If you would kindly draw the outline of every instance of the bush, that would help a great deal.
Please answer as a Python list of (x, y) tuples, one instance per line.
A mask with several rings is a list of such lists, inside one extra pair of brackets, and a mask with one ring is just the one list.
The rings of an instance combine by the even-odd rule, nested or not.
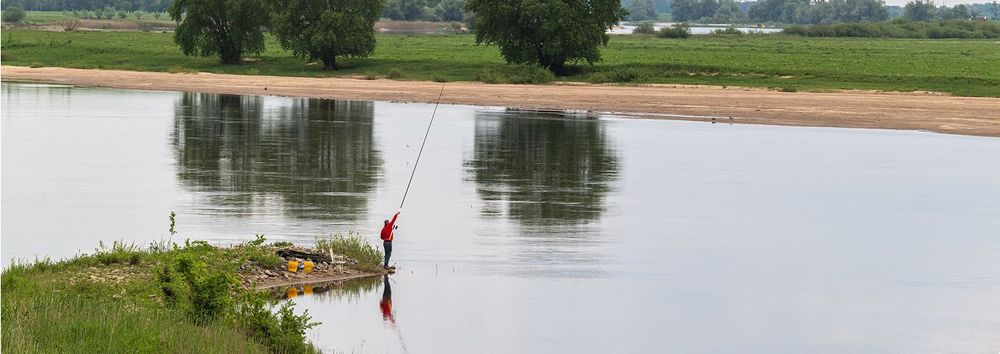
[(26, 15), (25, 11), (22, 7), (18, 6), (11, 6), (2, 11), (2, 18), (3, 22), (13, 23), (17, 24), (23, 21)]
[(652, 22), (645, 21), (638, 24), (632, 33), (635, 34), (656, 34), (656, 31)]
[(346, 235), (335, 235), (328, 239), (317, 239), (315, 248), (326, 253), (330, 252), (344, 256), (355, 261), (360, 268), (373, 269), (379, 269), (383, 260), (383, 252), (364, 239), (361, 235), (351, 232)]
[(386, 78), (394, 80), (398, 80), (398, 79), (402, 78), (402, 72), (395, 68), (392, 69), (390, 69), (386, 76)]
[(648, 74), (639, 70), (631, 68), (616, 67), (608, 71), (602, 71), (593, 73), (587, 78), (592, 83), (636, 83), (644, 81)]
[(717, 29), (713, 31), (713, 34), (722, 35), (740, 35), (744, 34), (743, 32), (733, 27), (728, 27), (724, 29)]
[(662, 28), (657, 32), (657, 36), (661, 38), (670, 38), (685, 39), (691, 36), (690, 35), (689, 26), (685, 23), (676, 24), (671, 27), (666, 27)]
[(290, 301), (283, 303), (275, 312), (276, 302), (264, 292), (248, 292), (244, 294), (236, 311), (237, 324), (246, 332), (248, 336), (267, 346), (276, 352), (287, 353), (311, 353), (317, 351), (306, 340), (304, 331), (319, 324), (310, 322), (311, 318), (307, 311), (300, 315), (296, 315), (293, 310), (294, 303)]
[(495, 84), (539, 84), (551, 82), (555, 80), (555, 75), (550, 71), (537, 65), (508, 65), (504, 66), (484, 69), (477, 74), (476, 80), (484, 83)]

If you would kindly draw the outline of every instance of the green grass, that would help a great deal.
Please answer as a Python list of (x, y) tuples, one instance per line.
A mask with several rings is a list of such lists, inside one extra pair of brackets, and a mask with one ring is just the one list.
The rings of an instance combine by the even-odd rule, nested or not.
[(2, 351), (14, 353), (134, 353), (172, 352), (239, 353), (298, 353), (315, 351), (305, 339), (304, 330), (312, 326), (307, 315), (295, 315), (289, 302), (279, 305), (264, 292), (246, 289), (239, 285), (237, 272), (243, 265), (252, 264), (274, 268), (280, 267), (281, 259), (274, 254), (274, 246), (265, 245), (263, 236), (232, 247), (219, 248), (200, 242), (187, 242), (183, 245), (154, 243), (148, 249), (117, 242), (108, 247), (102, 245), (93, 253), (58, 262), (42, 260), (28, 264), (15, 263), (3, 271), (0, 281), (2, 285)]
[[(811, 38), (777, 35), (695, 36), (683, 40), (634, 35), (612, 37), (609, 46), (601, 51), (605, 60), (593, 66), (575, 65), (576, 74), (556, 79), (565, 81), (602, 82), (614, 77), (641, 78), (627, 83), (664, 83), (793, 88), (800, 91), (821, 91), (843, 89), (859, 89), (897, 91), (941, 91), (966, 96), (1000, 96), (1000, 71), (995, 68), (1000, 59), (1000, 43), (995, 40), (941, 40), (850, 38)], [(337, 76), (395, 77), (402, 80), (475, 81), (485, 71), (507, 69), (496, 47), (474, 45), (474, 35), (377, 35), (378, 44), (372, 57), (342, 60), (343, 69), (332, 72), (323, 71), (321, 65), (304, 61), (281, 49), (273, 39), (268, 39), (266, 52), (241, 65), (220, 65), (216, 58), (189, 57), (182, 55), (168, 33), (121, 32), (102, 33), (94, 32), (55, 33), (27, 30), (6, 30), (2, 38), (3, 65), (73, 67), (175, 72), (204, 72), (316, 77)]]
[(366, 270), (371, 270), (380, 269), (383, 261), (383, 254), (381, 250), (366, 241), (364, 237), (351, 231), (348, 235), (335, 235), (329, 238), (323, 239), (317, 239), (315, 248), (325, 253), (330, 252), (344, 256), (355, 261), (355, 268)]

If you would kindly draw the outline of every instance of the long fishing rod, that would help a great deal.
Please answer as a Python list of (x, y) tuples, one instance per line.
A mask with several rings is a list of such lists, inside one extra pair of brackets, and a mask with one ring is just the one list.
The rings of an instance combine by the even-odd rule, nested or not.
[(432, 125), (439, 105), (442, 97), (445, 84), (443, 83), (431, 117), (416, 160), (403, 197), (400, 204), (399, 208), (401, 209), (405, 201), (409, 189), (413, 179), (418, 165)]

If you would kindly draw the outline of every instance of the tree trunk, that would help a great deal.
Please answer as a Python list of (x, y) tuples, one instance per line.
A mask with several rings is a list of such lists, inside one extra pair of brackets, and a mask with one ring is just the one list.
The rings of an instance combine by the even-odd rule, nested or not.
[(228, 47), (220, 48), (220, 57), (223, 64), (239, 64), (241, 59), (240, 50), (234, 48)]
[(329, 53), (325, 53), (323, 57), (324, 69), (325, 70), (336, 70), (336, 57), (333, 55)]

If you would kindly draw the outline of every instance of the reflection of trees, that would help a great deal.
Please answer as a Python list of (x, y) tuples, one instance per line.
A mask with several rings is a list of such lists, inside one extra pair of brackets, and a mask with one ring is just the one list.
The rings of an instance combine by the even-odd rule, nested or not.
[[(509, 206), (508, 216), (525, 224), (538, 225), (587, 222), (599, 218), (604, 209), (604, 198), (610, 188), (609, 183), (617, 178), (619, 164), (614, 150), (609, 146), (601, 124), (588, 119), (555, 119), (521, 114), (508, 116), (496, 113), (476, 113), (474, 155), (465, 165), (471, 169), (480, 197), (487, 201), (502, 201)], [(495, 205), (484, 210), (484, 214), (501, 214)]]
[(350, 220), (367, 207), (368, 193), (374, 189), (381, 165), (373, 139), (373, 103), (311, 99), (295, 99), (277, 108), (266, 108), (262, 97), (208, 94), (185, 93), (177, 104), (172, 142), (176, 153), (179, 179), (184, 183), (208, 194), (212, 205), (238, 213), (250, 212), (257, 205), (279, 197), (287, 213), (299, 217)]

